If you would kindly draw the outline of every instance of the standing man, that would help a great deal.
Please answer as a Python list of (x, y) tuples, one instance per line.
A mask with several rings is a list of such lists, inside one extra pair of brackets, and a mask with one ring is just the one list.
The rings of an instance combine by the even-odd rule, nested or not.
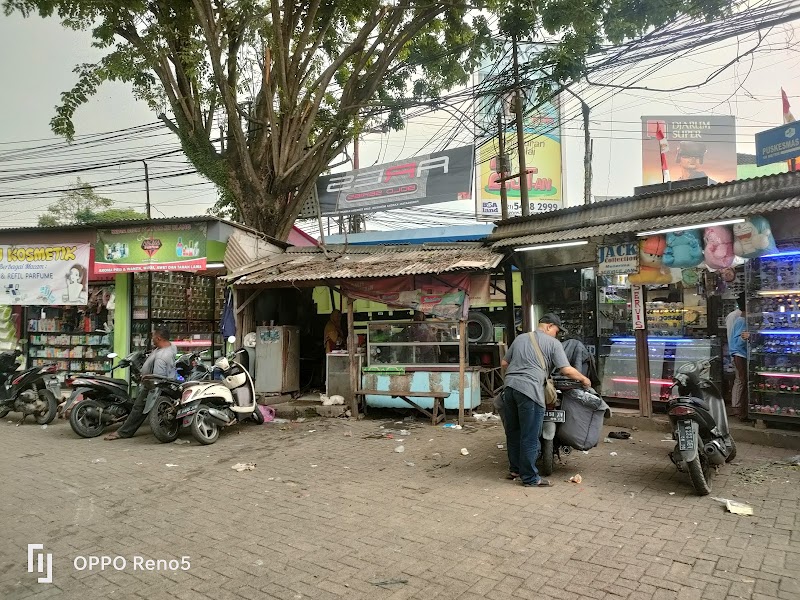
[[(550, 373), (557, 368), (563, 375), (580, 381), (588, 389), (591, 385), (590, 380), (569, 364), (561, 343), (555, 338), (562, 329), (561, 317), (551, 312), (540, 317), (537, 331), (517, 336), (500, 365), (506, 368), (504, 398), (505, 402), (505, 424), (510, 472), (508, 478), (514, 480), (521, 479), (524, 486), (547, 487), (552, 485), (549, 481), (540, 477), (535, 464), (541, 449), (540, 439), (545, 409), (545, 383)], [(538, 344), (546, 364), (542, 364), (534, 343)]]
[[(177, 352), (175, 347), (169, 340), (170, 335), (167, 329), (162, 327), (155, 329), (152, 335), (152, 341), (155, 348), (148, 357), (142, 368), (142, 375), (154, 375), (171, 379), (175, 379), (177, 374), (175, 364)], [(104, 438), (106, 440), (113, 440), (132, 437), (147, 417), (144, 412), (147, 397), (144, 386), (139, 386), (139, 392), (129, 415), (121, 427)]]
[(728, 345), (729, 353), (735, 369), (735, 378), (732, 392), (731, 405), (733, 413), (743, 420), (747, 418), (747, 401), (746, 397), (747, 381), (747, 342), (750, 333), (746, 331), (746, 305), (744, 292), (737, 297), (737, 308), (726, 317), (726, 326), (728, 338)]

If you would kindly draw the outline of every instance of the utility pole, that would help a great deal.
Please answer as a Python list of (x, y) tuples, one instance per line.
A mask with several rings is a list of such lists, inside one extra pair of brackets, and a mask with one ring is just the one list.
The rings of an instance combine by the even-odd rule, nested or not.
[(506, 183), (506, 177), (510, 169), (508, 163), (508, 158), (505, 151), (505, 129), (503, 121), (503, 112), (502, 109), (498, 112), (497, 122), (498, 126), (498, 147), (499, 155), (496, 160), (497, 162), (497, 170), (500, 175), (499, 181), (500, 183), (501, 207), (501, 219), (505, 220), (509, 218), (508, 211), (508, 203)]
[(584, 186), (584, 203), (587, 205), (591, 203), (592, 169), (593, 140), (591, 139), (589, 125), (590, 107), (581, 99), (584, 125), (584, 140), (585, 144), (584, 167), (585, 171)]
[(152, 218), (151, 217), (151, 204), (150, 199), (149, 178), (149, 174), (147, 162), (143, 160), (144, 167), (145, 171), (146, 198), (146, 214), (148, 219)]
[(518, 52), (516, 35), (512, 38), (513, 48), (513, 70), (515, 86), (514, 96), (515, 104), (514, 109), (516, 120), (520, 186), (520, 199), (523, 216), (530, 216), (530, 210), (528, 188), (528, 175), (526, 166), (525, 147), (525, 135), (523, 123), (523, 107), (522, 96), (520, 86)]

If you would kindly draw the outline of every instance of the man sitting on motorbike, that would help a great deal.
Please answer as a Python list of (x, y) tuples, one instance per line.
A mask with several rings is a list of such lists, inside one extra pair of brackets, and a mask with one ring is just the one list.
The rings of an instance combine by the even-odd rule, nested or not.
[[(175, 365), (177, 353), (176, 347), (169, 340), (170, 334), (166, 328), (161, 327), (154, 330), (152, 336), (152, 341), (155, 348), (148, 357), (141, 370), (142, 375), (154, 375), (171, 379), (175, 379), (177, 374)], [(121, 438), (128, 438), (133, 436), (146, 418), (144, 411), (147, 396), (144, 386), (140, 386), (139, 392), (128, 417), (118, 430), (106, 436), (104, 440), (113, 440)]]

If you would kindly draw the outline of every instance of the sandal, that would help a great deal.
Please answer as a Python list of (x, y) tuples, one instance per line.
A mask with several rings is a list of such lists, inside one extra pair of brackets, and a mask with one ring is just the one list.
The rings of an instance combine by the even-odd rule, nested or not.
[(551, 487), (554, 485), (550, 481), (546, 479), (540, 478), (537, 482), (529, 483), (523, 483), (522, 485), (525, 487)]
[(104, 437), (104, 440), (110, 441), (111, 440), (122, 439), (118, 432), (117, 433), (116, 431), (109, 434)]
[(618, 439), (625, 440), (630, 439), (631, 435), (629, 432), (623, 431), (616, 431), (608, 433), (608, 437), (612, 439)]
[(514, 481), (519, 479), (520, 475), (517, 473), (510, 472), (506, 475), (506, 479)]

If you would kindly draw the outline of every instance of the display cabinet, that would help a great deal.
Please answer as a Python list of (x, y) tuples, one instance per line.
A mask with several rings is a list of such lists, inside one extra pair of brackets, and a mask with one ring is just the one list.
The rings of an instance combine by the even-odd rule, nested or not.
[(106, 374), (111, 368), (111, 359), (107, 356), (110, 352), (111, 342), (108, 335), (96, 335), (81, 333), (28, 333), (28, 365), (32, 367), (55, 363), (58, 368), (57, 378), (63, 384), (69, 376), (77, 373)]
[[(721, 347), (719, 338), (702, 339), (650, 336), (648, 340), (648, 348), (650, 371), (650, 402), (666, 402), (669, 398), (673, 374), (685, 363), (700, 360), (712, 360), (711, 377), (716, 384), (720, 385), (722, 377), (720, 363)], [(638, 402), (638, 381), (635, 342), (634, 337), (622, 336), (614, 336), (601, 339), (600, 375), (602, 382), (602, 395), (610, 400), (617, 399), (624, 401)]]
[(459, 340), (458, 335), (459, 325), (457, 321), (430, 321), (417, 322), (409, 321), (375, 321), (367, 323), (367, 366), (389, 365), (408, 366), (431, 366), (458, 363)]
[(581, 340), (591, 351), (595, 350), (597, 342), (597, 323), (596, 316), (597, 306), (595, 269), (591, 268), (572, 269), (540, 273), (534, 276), (534, 292), (540, 316), (547, 313), (557, 313), (571, 337)]
[(800, 417), (800, 251), (785, 251), (750, 261), (746, 269), (748, 297), (747, 304), (747, 321), (749, 334), (749, 413), (751, 417), (764, 420), (785, 421), (798, 421)]

